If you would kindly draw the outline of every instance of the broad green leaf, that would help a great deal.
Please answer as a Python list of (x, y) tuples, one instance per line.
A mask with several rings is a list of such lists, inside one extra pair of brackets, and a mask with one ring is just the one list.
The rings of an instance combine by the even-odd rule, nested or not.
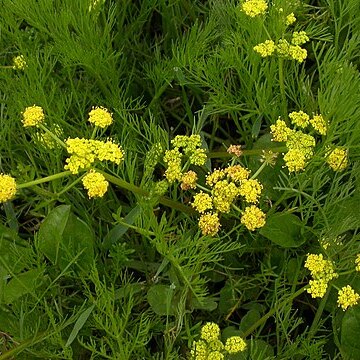
[(241, 332), (242, 333), (243, 333), (261, 318), (260, 313), (256, 310), (250, 310), (242, 317), (241, 322), (239, 328)]
[(156, 314), (161, 315), (174, 315), (176, 311), (176, 302), (174, 297), (175, 291), (168, 286), (164, 285), (153, 285), (148, 291), (147, 295), (147, 299), (152, 309)]
[(202, 300), (202, 303), (200, 303), (195, 297), (191, 298), (191, 305), (193, 309), (203, 310), (208, 311), (214, 311), (217, 307), (218, 306), (217, 302), (216, 302), (210, 298), (206, 298)]
[(55, 265), (58, 261), (58, 255), (62, 240), (63, 233), (64, 231), (70, 215), (70, 211), (71, 207), (68, 205), (61, 205), (51, 211), (42, 224), (39, 230), (38, 235), (38, 247), (41, 252)]
[(344, 316), (342, 320), (341, 329), (341, 349), (344, 356), (344, 360), (360, 359), (360, 344), (359, 340), (360, 328), (360, 306), (355, 306), (346, 310), (346, 311)]
[(293, 247), (298, 247), (304, 243), (305, 239), (302, 235), (303, 224), (299, 218), (293, 214), (287, 213), (276, 213), (267, 219), (265, 226), (260, 230), (260, 234), (264, 236), (276, 244), (282, 247), (288, 248)]
[(74, 326), (70, 334), (65, 346), (66, 347), (70, 346), (77, 336), (79, 332), (85, 324), (92, 311), (94, 308), (95, 304), (94, 304), (84, 311), (83, 312), (79, 317), (74, 325)]
[(34, 292), (36, 288), (40, 282), (38, 281), (43, 272), (41, 269), (33, 269), (18, 275), (11, 279), (8, 283), (3, 289), (4, 294), (3, 299), (6, 304), (10, 304), (22, 296), (29, 293)]

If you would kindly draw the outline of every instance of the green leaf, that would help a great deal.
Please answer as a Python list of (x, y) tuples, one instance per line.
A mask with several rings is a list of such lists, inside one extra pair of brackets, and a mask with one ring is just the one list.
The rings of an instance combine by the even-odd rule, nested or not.
[(251, 310), (246, 313), (246, 314), (241, 320), (241, 322), (239, 328), (241, 332), (242, 333), (243, 333), (261, 318), (259, 311), (255, 310)]
[(93, 244), (94, 240), (93, 233), (87, 224), (75, 216), (71, 212), (71, 207), (67, 205), (61, 205), (53, 210), (47, 217), (41, 226), (38, 233), (38, 248), (53, 264), (57, 265), (63, 270), (73, 261), (81, 268), (87, 270), (92, 263), (94, 258)]
[(149, 290), (147, 294), (147, 299), (152, 309), (156, 314), (161, 315), (174, 315), (176, 311), (176, 302), (174, 298), (174, 290), (169, 287), (171, 286), (161, 285), (153, 285)]
[(95, 306), (95, 304), (94, 304), (84, 311), (79, 317), (74, 325), (74, 326), (70, 334), (65, 346), (66, 347), (70, 346), (75, 339), (79, 332), (85, 324), (87, 320)]
[(38, 247), (41, 252), (54, 264), (56, 264), (58, 260), (58, 255), (60, 247), (62, 240), (62, 236), (66, 226), (68, 219), (70, 215), (70, 211), (71, 207), (68, 205), (61, 205), (51, 211), (42, 224), (39, 230), (38, 235)]
[(294, 247), (298, 247), (304, 243), (305, 239), (302, 235), (303, 224), (299, 218), (293, 214), (287, 213), (277, 213), (268, 218), (265, 225), (260, 231), (260, 234), (264, 236), (271, 241), (280, 246), (287, 248)]
[(33, 269), (18, 275), (9, 281), (9, 283), (3, 288), (4, 294), (3, 300), (6, 304), (10, 304), (22, 296), (29, 293), (34, 292), (36, 288), (40, 283), (38, 280), (41, 275), (42, 277), (43, 271), (40, 269)]
[(341, 349), (344, 356), (345, 354), (345, 360), (360, 359), (360, 344), (359, 340), (360, 328), (360, 306), (356, 306), (347, 310), (342, 320), (341, 329)]

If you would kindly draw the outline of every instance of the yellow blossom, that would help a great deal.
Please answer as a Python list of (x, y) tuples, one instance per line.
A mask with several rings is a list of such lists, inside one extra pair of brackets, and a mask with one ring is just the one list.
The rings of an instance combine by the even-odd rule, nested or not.
[(244, 351), (246, 348), (246, 342), (239, 336), (232, 336), (227, 339), (225, 345), (225, 350), (230, 354), (232, 354)]
[(296, 21), (296, 17), (295, 17), (294, 13), (289, 13), (291, 14), (287, 15), (286, 20), (285, 22), (287, 26), (291, 25)]
[(253, 17), (264, 14), (266, 11), (268, 7), (267, 2), (264, 0), (246, 0), (242, 3), (241, 8), (241, 10), (247, 15), (251, 17)]
[(206, 341), (209, 342), (218, 340), (220, 336), (220, 329), (218, 325), (212, 322), (207, 322), (201, 329), (201, 333), (200, 337)]
[(194, 341), (192, 345), (191, 354), (191, 359), (194, 360), (208, 360), (208, 353), (207, 344), (204, 340), (200, 340), (198, 341)]
[(299, 32), (295, 31), (292, 36), (292, 38), (291, 43), (294, 45), (302, 45), (309, 41), (309, 37), (307, 35), (305, 31), (301, 31)]
[(306, 59), (307, 55), (307, 50), (300, 47), (301, 46), (295, 45), (290, 45), (289, 50), (289, 55), (292, 59), (296, 60), (301, 63), (302, 62)]
[(212, 192), (213, 198), (213, 202), (216, 209), (221, 212), (228, 213), (231, 205), (235, 199), (239, 195), (239, 191), (234, 183), (230, 183), (225, 180), (221, 180), (215, 184)]
[(342, 171), (346, 169), (348, 165), (348, 161), (347, 154), (348, 156), (347, 150), (342, 148), (336, 147), (331, 151), (326, 153), (326, 161), (329, 165), (334, 171)]
[(322, 135), (326, 135), (327, 131), (327, 123), (321, 114), (319, 115), (314, 115), (312, 119), (310, 119), (310, 123), (315, 130), (320, 134)]
[(200, 166), (204, 165), (207, 159), (207, 157), (205, 149), (199, 148), (193, 151), (189, 157), (190, 164)]
[(287, 141), (289, 136), (293, 133), (293, 130), (288, 127), (287, 126), (285, 122), (279, 118), (276, 122), (276, 123), (270, 126), (272, 136), (272, 140), (278, 142), (282, 142)]
[(286, 142), (286, 146), (291, 150), (292, 150), (296, 149), (301, 151), (304, 155), (306, 159), (310, 159), (313, 155), (313, 150), (315, 146), (316, 142), (314, 137), (308, 134), (306, 134), (301, 131), (292, 131), (291, 135), (289, 135), (288, 139)]
[(194, 171), (190, 170), (182, 175), (181, 181), (181, 185), (180, 186), (182, 190), (195, 189), (196, 187), (196, 183), (198, 178), (196, 173)]
[(0, 174), (0, 203), (3, 203), (7, 201), (12, 199), (15, 196), (16, 192), (16, 182), (14, 178), (9, 175), (4, 174)]
[(16, 70), (24, 70), (27, 66), (27, 62), (26, 64), (25, 57), (23, 55), (19, 55), (13, 58), (13, 69)]
[(220, 226), (219, 218), (217, 214), (215, 213), (208, 213), (200, 216), (199, 223), (198, 222), (199, 227), (201, 230), (203, 235), (209, 235), (213, 236), (217, 234), (219, 230)]
[(357, 255), (357, 256), (355, 260), (355, 262), (356, 268), (355, 266), (356, 271), (360, 272), (360, 253), (358, 254)]
[(289, 117), (292, 123), (297, 126), (302, 128), (306, 128), (309, 124), (309, 119), (310, 119), (309, 115), (302, 111), (298, 111), (300, 112), (291, 112), (289, 115)]
[(197, 148), (201, 146), (201, 139), (200, 135), (194, 134), (190, 136), (182, 135), (177, 135), (172, 141), (171, 139), (171, 143), (173, 147), (178, 149), (182, 148), (182, 149), (186, 155), (189, 155), (194, 152)]
[(250, 173), (250, 171), (240, 165), (232, 165), (234, 166), (230, 166), (225, 169), (225, 172), (229, 177), (232, 181), (236, 182), (240, 182), (247, 179), (249, 177)]
[(307, 288), (307, 292), (313, 297), (311, 298), (318, 298), (316, 297), (323, 298), (326, 293), (328, 285), (328, 282), (324, 279), (316, 279), (314, 280), (310, 280), (309, 283), (309, 288)]
[(355, 306), (359, 302), (360, 296), (359, 294), (355, 292), (353, 288), (349, 285), (348, 285), (339, 290), (338, 294), (338, 298), (337, 302), (339, 307), (341, 307), (344, 311), (349, 307)]
[(265, 224), (265, 220), (266, 216), (264, 212), (262, 212), (259, 208), (254, 205), (249, 206), (245, 208), (245, 209), (241, 217), (241, 222), (248, 230), (253, 231), (258, 228), (262, 228)]
[(23, 118), (22, 122), (24, 127), (28, 127), (35, 126), (43, 122), (45, 117), (43, 109), (39, 106), (33, 105), (34, 106), (27, 107), (22, 114)]
[(171, 150), (166, 150), (165, 153), (164, 158), (164, 162), (167, 164), (167, 168), (165, 172), (165, 176), (167, 180), (168, 180), (170, 184), (177, 180), (177, 181), (181, 181), (182, 176), (181, 167), (181, 163), (182, 155), (179, 151), (178, 149), (173, 149)]
[(214, 186), (218, 181), (222, 180), (225, 176), (225, 171), (221, 169), (216, 169), (211, 173), (209, 173), (206, 177), (206, 184), (210, 186)]
[(303, 150), (297, 149), (290, 149), (284, 156), (283, 158), (285, 162), (285, 166), (288, 168), (289, 172), (296, 172), (304, 169), (306, 165), (306, 154)]
[(91, 171), (85, 175), (82, 180), (83, 185), (86, 190), (88, 190), (88, 194), (89, 198), (96, 197), (103, 197), (107, 190), (109, 183), (105, 179), (104, 175), (101, 174), (93, 170), (89, 170)]
[(106, 108), (102, 107), (93, 107), (91, 111), (89, 112), (89, 116), (88, 121), (96, 126), (101, 127), (99, 128), (104, 128), (109, 125), (112, 124), (113, 120), (112, 115)]
[(278, 42), (277, 46), (276, 44), (276, 51), (279, 56), (284, 57), (288, 57), (289, 55), (290, 49), (290, 45), (286, 39), (281, 39)]
[(209, 350), (214, 351), (222, 351), (224, 348), (224, 346), (221, 340), (213, 340), (208, 342), (208, 346)]
[(241, 184), (239, 188), (239, 194), (244, 197), (246, 202), (251, 203), (257, 203), (260, 196), (263, 188), (262, 184), (260, 184), (258, 180), (254, 179), (250, 179), (248, 180), (244, 180)]
[(261, 57), (265, 57), (270, 56), (274, 53), (275, 49), (275, 45), (274, 41), (270, 40), (266, 40), (264, 43), (260, 43), (253, 48), (255, 51), (261, 55)]
[(211, 351), (210, 353), (209, 351), (208, 358), (206, 359), (211, 360), (222, 360), (224, 359), (224, 355), (221, 352), (217, 351)]
[(124, 158), (124, 152), (120, 146), (112, 141), (112, 140), (109, 139), (105, 142), (97, 140), (90, 140), (94, 150), (94, 153), (99, 160), (102, 161), (109, 161), (119, 165), (120, 163)]
[(204, 193), (201, 190), (199, 193), (194, 196), (194, 200), (191, 204), (192, 207), (196, 209), (199, 213), (203, 213), (208, 210), (212, 209), (212, 199), (209, 195)]
[(69, 138), (65, 142), (67, 146), (67, 151), (71, 156), (66, 159), (66, 165), (63, 167), (68, 170), (73, 174), (77, 174), (80, 170), (88, 168), (96, 159), (93, 149), (92, 143), (88, 139), (78, 138), (73, 139)]

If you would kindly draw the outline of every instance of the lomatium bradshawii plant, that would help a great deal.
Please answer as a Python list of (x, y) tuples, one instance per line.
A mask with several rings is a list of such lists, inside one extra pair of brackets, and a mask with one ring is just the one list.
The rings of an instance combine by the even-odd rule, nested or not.
[(0, 360), (13, 358), (110, 359), (222, 360), (259, 359), (360, 359), (358, 340), (360, 312), (360, 265), (359, 236), (360, 190), (359, 151), (360, 75), (358, 67), (360, 36), (357, 0), (300, 1), (296, 0), (178, 1), (117, 2), (113, 0), (62, 1), (64, 2), (17, 0), (5, 7), (0, 15), (3, 50), (1, 112), (0, 213)]

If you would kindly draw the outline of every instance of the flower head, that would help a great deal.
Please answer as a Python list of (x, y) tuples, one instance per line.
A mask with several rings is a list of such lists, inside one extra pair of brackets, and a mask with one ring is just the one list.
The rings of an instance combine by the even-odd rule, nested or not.
[(263, 188), (262, 184), (260, 184), (258, 180), (254, 179), (250, 179), (248, 180), (243, 180), (241, 184), (239, 190), (239, 194), (244, 197), (246, 202), (251, 203), (257, 203), (260, 196)]
[(199, 193), (194, 196), (194, 200), (191, 205), (192, 205), (192, 207), (196, 209), (199, 213), (203, 213), (208, 210), (212, 209), (213, 205), (212, 204), (212, 198), (207, 194), (200, 191)]
[(207, 360), (208, 358), (208, 348), (207, 344), (204, 340), (200, 340), (198, 341), (194, 341), (192, 345), (191, 354), (191, 359), (196, 360)]
[(207, 157), (205, 149), (199, 148), (193, 151), (189, 157), (190, 164), (200, 166), (204, 165), (207, 159)]
[(338, 298), (337, 302), (339, 307), (341, 307), (345, 311), (348, 307), (355, 306), (359, 302), (360, 296), (359, 294), (355, 292), (353, 288), (349, 285), (348, 285), (339, 290), (338, 294)]
[(212, 187), (213, 186), (219, 181), (223, 179), (225, 176), (225, 171), (221, 169), (216, 169), (211, 173), (209, 173), (206, 177), (206, 184)]
[(222, 360), (224, 359), (224, 355), (221, 352), (217, 351), (212, 351), (210, 352), (209, 353), (207, 359), (210, 360)]
[(217, 234), (220, 228), (220, 223), (219, 218), (217, 213), (208, 213), (200, 216), (199, 223), (198, 222), (199, 227), (201, 230), (203, 235), (208, 235), (213, 236)]
[(89, 112), (89, 116), (88, 121), (98, 127), (103, 128), (110, 125), (113, 121), (112, 114), (106, 108), (102, 107), (93, 107), (91, 111)]
[(331, 151), (327, 153), (326, 161), (329, 165), (334, 171), (341, 171), (345, 170), (348, 165), (348, 161), (347, 156), (348, 155), (347, 150), (339, 147), (336, 147)]
[(234, 165), (226, 168), (225, 167), (225, 172), (231, 180), (231, 181), (236, 182), (241, 182), (249, 177), (250, 173), (250, 171), (240, 165)]
[(231, 205), (235, 199), (239, 195), (239, 191), (234, 183), (230, 183), (226, 180), (221, 180), (214, 185), (212, 192), (213, 198), (213, 202), (216, 209), (221, 212), (228, 213), (230, 210)]
[(91, 170), (83, 177), (82, 182), (85, 189), (88, 190), (88, 194), (89, 198), (96, 197), (103, 197), (107, 190), (109, 183), (105, 179), (104, 175), (101, 174), (93, 170)]
[(327, 123), (321, 114), (317, 115), (314, 115), (312, 119), (310, 119), (310, 123), (315, 130), (320, 134), (322, 135), (326, 135), (327, 131)]
[(198, 178), (196, 173), (194, 171), (190, 170), (182, 175), (181, 181), (181, 185), (180, 186), (182, 190), (195, 189), (196, 187), (196, 183)]
[(232, 354), (244, 351), (246, 348), (246, 342), (239, 336), (232, 336), (226, 340), (225, 346), (225, 350), (230, 354)]
[(242, 3), (241, 8), (241, 10), (247, 15), (251, 17), (253, 17), (264, 14), (266, 11), (268, 7), (267, 2), (264, 0), (246, 0)]
[(230, 145), (227, 150), (228, 153), (231, 154), (236, 155), (234, 156), (240, 157), (242, 154), (243, 153), (241, 149), (241, 145)]
[(8, 175), (4, 174), (0, 174), (0, 203), (3, 203), (7, 201), (12, 199), (15, 196), (16, 192), (16, 182), (14, 178)]
[(23, 55), (19, 55), (13, 58), (13, 69), (16, 70), (24, 70), (27, 66), (27, 62), (26, 64), (25, 57)]
[(261, 55), (261, 57), (265, 57), (270, 56), (274, 53), (276, 48), (275, 45), (274, 41), (270, 40), (266, 40), (264, 43), (260, 43), (253, 48), (254, 50), (255, 51)]
[(307, 55), (307, 50), (300, 47), (301, 46), (295, 45), (290, 45), (288, 54), (292, 59), (296, 60), (300, 63), (301, 63), (306, 59)]
[(295, 17), (294, 13), (289, 13), (291, 14), (287, 15), (286, 20), (285, 22), (287, 26), (291, 25), (296, 21), (296, 17)]
[(43, 122), (45, 117), (43, 109), (39, 106), (33, 105), (34, 106), (27, 107), (22, 113), (23, 118), (22, 122), (24, 127), (28, 127), (35, 126)]
[(201, 339), (203, 339), (208, 342), (215, 341), (219, 339), (220, 335), (220, 329), (218, 325), (212, 322), (208, 322), (202, 327), (201, 332)]
[(309, 121), (310, 117), (305, 112), (301, 111), (297, 112), (291, 112), (289, 115), (289, 117), (292, 123), (297, 126), (303, 128), (307, 127), (309, 125)]
[(312, 298), (323, 298), (326, 293), (328, 286), (328, 281), (325, 281), (327, 280), (321, 278), (321, 279), (310, 280), (309, 283), (309, 288), (307, 288), (307, 292), (311, 295)]
[(309, 37), (307, 35), (305, 31), (301, 31), (299, 32), (295, 31), (293, 34), (291, 42), (294, 45), (302, 45), (309, 41)]
[(177, 180), (178, 181), (180, 181), (182, 177), (181, 166), (182, 155), (177, 148), (174, 149), (165, 151), (164, 160), (164, 161), (167, 165), (167, 168), (165, 172), (165, 176), (167, 180), (168, 180), (170, 184)]
[(306, 165), (306, 154), (303, 150), (299, 149), (290, 149), (284, 156), (283, 158), (285, 162), (285, 166), (288, 168), (289, 172), (297, 172), (304, 169)]
[(276, 122), (276, 123), (270, 126), (272, 136), (272, 140), (278, 142), (282, 142), (287, 141), (289, 137), (293, 132), (293, 130), (288, 127), (287, 126), (285, 122), (279, 118)]
[(262, 228), (265, 224), (265, 220), (266, 216), (264, 212), (262, 212), (259, 208), (254, 205), (249, 206), (245, 208), (245, 209), (241, 217), (241, 222), (248, 230), (253, 231), (258, 228)]

